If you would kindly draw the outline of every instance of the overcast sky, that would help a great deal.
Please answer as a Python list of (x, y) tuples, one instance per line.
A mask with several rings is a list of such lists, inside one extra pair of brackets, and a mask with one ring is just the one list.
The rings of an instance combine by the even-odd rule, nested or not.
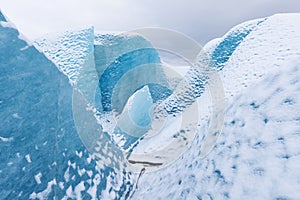
[(2, 12), (18, 27), (20, 31), (30, 39), (33, 39), (49, 32), (56, 32), (88, 25), (93, 25), (97, 31), (127, 31), (133, 29), (145, 27), (159, 27), (173, 29), (182, 32), (195, 39), (203, 45), (210, 40), (223, 35), (232, 27), (246, 20), (264, 17), (277, 13), (288, 12), (300, 12), (300, 0), (194, 0), (163, 0), (159, 1), (153, 0), (0, 0), (0, 7)]

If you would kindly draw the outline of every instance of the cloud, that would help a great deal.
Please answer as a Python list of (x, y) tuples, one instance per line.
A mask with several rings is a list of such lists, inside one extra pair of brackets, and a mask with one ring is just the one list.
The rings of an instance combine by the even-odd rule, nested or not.
[(230, 0), (192, 0), (188, 1), (178, 0), (166, 0), (162, 1), (144, 0), (113, 0), (84, 0), (59, 0), (46, 1), (38, 0), (3, 0), (0, 4), (1, 9), (16, 25), (28, 38), (32, 39), (49, 32), (56, 32), (88, 25), (93, 25), (97, 31), (114, 31), (123, 30), (125, 31), (137, 28), (153, 26), (174, 29), (184, 33), (194, 38), (203, 44), (216, 37), (220, 37), (225, 33), (233, 26), (246, 20), (267, 16), (280, 12), (300, 12), (300, 4), (299, 0), (291, 0), (287, 1), (277, 0), (254, 0), (250, 1)]

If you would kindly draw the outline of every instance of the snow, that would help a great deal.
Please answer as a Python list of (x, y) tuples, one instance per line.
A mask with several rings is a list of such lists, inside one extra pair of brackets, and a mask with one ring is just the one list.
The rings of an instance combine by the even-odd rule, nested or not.
[(30, 154), (26, 154), (28, 155), (25, 155), (25, 158), (28, 163), (29, 163), (33, 162), (31, 160)]
[(44, 200), (48, 199), (48, 197), (52, 189), (52, 187), (56, 185), (56, 180), (54, 179), (50, 181), (49, 181), (47, 185), (47, 188), (44, 190), (38, 193), (34, 192), (30, 195), (29, 199), (35, 199)]
[(16, 29), (15, 25), (10, 22), (8, 22), (0, 21), (0, 25), (7, 28), (11, 28)]
[(17, 119), (21, 119), (21, 118), (18, 113), (14, 113), (12, 116)]
[(80, 30), (65, 31), (67, 32), (60, 34), (56, 33), (46, 35), (44, 38), (37, 39), (34, 44), (38, 49), (46, 55), (49, 59), (55, 63), (59, 70), (65, 74), (70, 80), (71, 84), (75, 84), (79, 74), (80, 70), (86, 62), (87, 58), (93, 50), (94, 32), (93, 27), (88, 28)]
[(81, 200), (82, 199), (81, 192), (85, 190), (84, 182), (82, 181), (75, 187), (74, 192), (76, 195), (76, 199)]
[(0, 135), (0, 140), (3, 142), (9, 142), (13, 140), (13, 138), (11, 137), (7, 138), (5, 137), (1, 137)]
[[(205, 159), (199, 159), (199, 147), (201, 143), (201, 136), (197, 135), (189, 150), (184, 154), (173, 164), (154, 173), (146, 173), (140, 178), (138, 190), (134, 194), (133, 199), (299, 199), (300, 186), (299, 181), (300, 151), (299, 147), (300, 137), (299, 115), (300, 111), (300, 87), (299, 83), (300, 77), (300, 23), (300, 14), (281, 14), (270, 17), (266, 20), (252, 27), (251, 31), (234, 50), (228, 60), (224, 62), (220, 74), (224, 85), (227, 102), (226, 116), (222, 133), (213, 151)], [(212, 42), (205, 47), (209, 53), (220, 44), (227, 35), (222, 39), (218, 39)], [(204, 132), (208, 122), (200, 124), (200, 132)], [(230, 32), (238, 32), (241, 26), (242, 30), (246, 26), (242, 24)], [(200, 97), (200, 104), (205, 102)], [(254, 25), (256, 20), (249, 23)]]
[(40, 172), (34, 176), (35, 180), (36, 180), (37, 184), (41, 184), (41, 180), (42, 174)]
[[(117, 129), (125, 127), (117, 120), (123, 116), (126, 121), (130, 120), (129, 133), (136, 127), (146, 127), (146, 132), (151, 121), (151, 105), (170, 96), (170, 91), (150, 85), (145, 86), (145, 82), (154, 82), (165, 86), (172, 92), (184, 74), (191, 75), (192, 71), (190, 67), (180, 66), (175, 69), (179, 74), (174, 73), (163, 63), (149, 41), (137, 35), (95, 34), (92, 27), (42, 38), (35, 42), (33, 47), (13, 26), (10, 22), (4, 22), (0, 12), (0, 34), (4, 39), (0, 46), (1, 56), (5, 59), (0, 68), (2, 92), (1, 101), (1, 120), (0, 133), (1, 156), (0, 171), (1, 197), (8, 199), (22, 198), (27, 199), (66, 199), (70, 198), (83, 199), (87, 197), (94, 199), (121, 199), (133, 193), (133, 199), (299, 199), (300, 133), (299, 119), (300, 107), (300, 14), (282, 14), (263, 19), (249, 21), (235, 27), (222, 38), (214, 39), (203, 48), (212, 59), (223, 82), (227, 104), (223, 131), (211, 153), (203, 158), (201, 148), (211, 120), (210, 115), (212, 109), (210, 94), (206, 89), (198, 100), (198, 109), (189, 119), (198, 122), (197, 133), (186, 138), (191, 141), (182, 151), (164, 151), (170, 160), (154, 157), (168, 163), (152, 174), (148, 169), (138, 178), (139, 174), (134, 175), (123, 154), (131, 147), (144, 132), (134, 133), (136, 137), (130, 137)], [(168, 146), (176, 135), (170, 134), (181, 129), (180, 125), (185, 118), (182, 114), (165, 122), (161, 133), (150, 139), (141, 140), (134, 149), (133, 153), (148, 153)], [(78, 124), (76, 112), (80, 114), (83, 124)], [(17, 178), (19, 183), (7, 182)], [(176, 150), (180, 149), (180, 145), (171, 147)], [(80, 127), (84, 134), (79, 136)], [(166, 76), (176, 81), (169, 81)], [(78, 99), (73, 97), (78, 93)]]
[(78, 152), (79, 151), (75, 151), (77, 156), (80, 158), (82, 157), (82, 151)]
[(65, 189), (64, 188), (64, 183), (63, 182), (59, 182), (59, 184), (58, 184), (61, 190)]
[(68, 186), (70, 187), (66, 190), (66, 193), (67, 197), (71, 198), (75, 198), (74, 197), (72, 186)]

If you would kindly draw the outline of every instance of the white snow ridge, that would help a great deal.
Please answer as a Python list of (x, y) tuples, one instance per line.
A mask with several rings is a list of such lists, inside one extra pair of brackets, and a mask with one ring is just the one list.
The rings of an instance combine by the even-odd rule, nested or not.
[[(262, 23), (258, 23), (236, 48), (220, 72), (228, 101), (223, 131), (213, 151), (203, 160), (199, 160), (199, 149), (201, 138), (197, 137), (189, 150), (178, 160), (174, 164), (155, 173), (145, 173), (139, 181), (139, 186), (132, 199), (300, 199), (300, 90), (300, 14), (281, 14), (270, 17)], [(213, 42), (215, 44), (205, 48), (213, 52), (212, 46), (216, 46), (226, 39), (224, 38)], [(234, 28), (231, 32), (237, 32), (245, 26), (243, 24)], [(208, 124), (202, 123), (199, 131), (204, 131)]]

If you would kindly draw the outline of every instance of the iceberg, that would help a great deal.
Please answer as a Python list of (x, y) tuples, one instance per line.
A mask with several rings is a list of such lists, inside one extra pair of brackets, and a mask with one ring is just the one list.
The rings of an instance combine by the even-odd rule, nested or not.
[[(150, 126), (141, 128), (138, 134), (135, 124), (131, 128), (128, 124), (125, 133), (123, 128), (117, 127), (113, 130), (108, 130), (113, 126), (110, 122), (116, 119), (106, 120), (108, 115), (121, 115), (117, 118), (127, 121), (134, 119), (136, 124), (143, 123), (144, 119), (141, 118), (139, 112), (130, 112), (129, 118), (125, 118), (124, 109), (128, 99), (144, 87), (147, 87), (154, 103), (164, 99), (171, 95), (174, 87), (169, 85), (174, 83), (167, 79), (157, 51), (151, 44), (151, 43), (138, 34), (131, 33), (114, 35), (115, 34), (107, 34), (101, 35), (95, 34), (93, 28), (76, 31), (69, 31), (62, 34), (54, 35), (48, 35), (36, 41), (35, 44), (45, 55), (57, 65), (58, 69), (68, 77), (71, 83), (86, 99), (86, 103), (91, 105), (96, 111), (95, 115), (100, 123), (120, 147), (126, 150), (131, 146), (144, 134), (148, 131)], [(76, 99), (73, 95), (73, 108), (76, 103)], [(87, 138), (87, 133), (83, 133)], [(134, 106), (137, 108), (142, 106)]]
[[(66, 63), (76, 61), (73, 66), (82, 66), (90, 56), (89, 52), (93, 45), (89, 45), (89, 37), (80, 37), (89, 35), (89, 29), (83, 32), (73, 33), (68, 38), (69, 43), (62, 43), (62, 45), (69, 45), (68, 51), (55, 52), (61, 58), (51, 57), (52, 62), (48, 59), (50, 54), (45, 55), (35, 47), (23, 40), (20, 34), (9, 21), (0, 14), (0, 76), (0, 91), (1, 95), (0, 102), (1, 114), (0, 137), (1, 158), (0, 169), (0, 194), (2, 199), (65, 199), (69, 198), (86, 199), (109, 198), (114, 199), (127, 198), (132, 190), (133, 180), (131, 173), (126, 171), (122, 152), (117, 147), (111, 143), (109, 138), (102, 130), (100, 125), (96, 126), (92, 111), (87, 112), (86, 98), (80, 93), (75, 93), (78, 97), (76, 110), (72, 110), (72, 102), (73, 88), (70, 83), (77, 72), (63, 68)], [(94, 134), (97, 133), (97, 140), (81, 139), (77, 132), (76, 125), (73, 119), (74, 112), (84, 112), (87, 120), (93, 124)], [(73, 54), (72, 48), (78, 52)], [(87, 143), (90, 149), (85, 148)], [(80, 55), (86, 55), (85, 59)], [(69, 79), (63, 73), (69, 75)]]
[[(96, 68), (99, 79), (99, 91), (96, 92), (96, 101), (101, 103), (102, 105), (98, 106), (105, 112), (111, 111), (113, 110), (118, 113), (121, 113), (128, 99), (136, 90), (141, 88), (146, 85), (148, 85), (150, 91), (155, 101), (157, 101), (166, 90), (166, 88), (158, 86), (163, 85), (168, 86), (163, 70), (157, 66), (161, 63), (157, 50), (152, 47), (151, 43), (139, 35), (133, 34), (105, 35), (96, 36), (95, 41), (95, 60)], [(130, 80), (133, 84), (128, 84)], [(112, 98), (114, 94), (117, 97)], [(148, 73), (147, 76), (143, 71)]]
[[(206, 74), (199, 74), (196, 68), (190, 67), (184, 77), (176, 73), (164, 64), (157, 50), (146, 38), (138, 34), (97, 34), (92, 27), (53, 35), (48, 35), (35, 41), (33, 45), (22, 36), (9, 20), (0, 11), (0, 146), (1, 150), (0, 155), (0, 196), (4, 199), (269, 199), (299, 199), (300, 133), (299, 118), (300, 104), (300, 14), (282, 14), (246, 22), (233, 28), (222, 38), (217, 38), (206, 45), (195, 61), (200, 65), (206, 65), (208, 61), (222, 79), (227, 103), (225, 120), (223, 130), (210, 154), (203, 156), (203, 148), (205, 141), (205, 134), (209, 129), (212, 122), (210, 112), (212, 107)], [(152, 128), (157, 108), (169, 117), (162, 130), (150, 139), (144, 136)], [(188, 137), (190, 129), (181, 129), (182, 121), (188, 125), (197, 121), (195, 137)], [(135, 170), (130, 164), (142, 164), (157, 167), (157, 171), (152, 173), (146, 168)], [(150, 152), (154, 149), (160, 151), (161, 155), (150, 154), (148, 161), (140, 158), (139, 154)], [(187, 149), (177, 158), (177, 150), (182, 148)], [(162, 161), (169, 161), (168, 165), (163, 165)], [(187, 117), (186, 113), (193, 113)]]
[[(153, 102), (148, 86), (146, 86), (139, 90), (129, 99), (124, 111), (123, 112), (118, 122), (118, 128), (120, 128), (123, 132), (132, 133), (132, 136), (139, 138), (141, 137), (150, 129), (152, 117), (151, 117)], [(137, 128), (133, 132), (132, 132), (133, 126)]]
[[(207, 44), (204, 49), (211, 58), (218, 70), (223, 82), (227, 102), (226, 115), (222, 132), (213, 151), (205, 159), (200, 159), (200, 147), (203, 140), (201, 132), (205, 132), (209, 124), (209, 120), (204, 120), (200, 122), (199, 132), (191, 146), (175, 163), (154, 173), (146, 173), (139, 179), (139, 189), (135, 192), (133, 199), (299, 199), (299, 171), (300, 159), (299, 136), (300, 128), (299, 124), (300, 72), (300, 31), (300, 14), (279, 14), (267, 18), (250, 21), (237, 26), (222, 38), (215, 39)], [(205, 96), (209, 95), (205, 91), (199, 99), (199, 105), (206, 105)]]

